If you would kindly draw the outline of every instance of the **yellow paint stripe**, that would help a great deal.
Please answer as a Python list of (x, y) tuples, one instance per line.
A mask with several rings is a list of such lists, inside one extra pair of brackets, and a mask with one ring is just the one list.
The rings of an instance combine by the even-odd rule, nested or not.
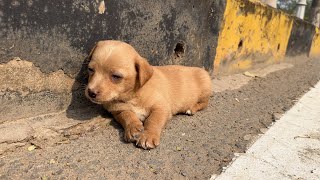
[(293, 19), (291, 17), (280, 11), (273, 9), (254, 1), (232, 0), (227, 0), (226, 9), (224, 15), (223, 26), (219, 34), (218, 43), (214, 64), (214, 74), (228, 73), (232, 73), (245, 70), (261, 64), (267, 64), (281, 61), (285, 56), (288, 43), (293, 23)]
[(313, 38), (313, 39), (310, 51), (310, 57), (318, 57), (319, 59), (320, 55), (320, 29), (316, 27), (315, 30), (316, 33), (315, 34)]

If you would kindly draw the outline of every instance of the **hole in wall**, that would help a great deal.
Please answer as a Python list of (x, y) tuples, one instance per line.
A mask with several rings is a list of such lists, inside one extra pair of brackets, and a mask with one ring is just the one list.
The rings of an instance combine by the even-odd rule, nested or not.
[(176, 57), (181, 58), (183, 55), (185, 51), (185, 48), (183, 43), (177, 43), (175, 47), (174, 52)]
[(277, 47), (277, 51), (281, 50), (280, 49), (280, 42)]
[(243, 40), (240, 40), (238, 44), (238, 51), (242, 49), (243, 45)]

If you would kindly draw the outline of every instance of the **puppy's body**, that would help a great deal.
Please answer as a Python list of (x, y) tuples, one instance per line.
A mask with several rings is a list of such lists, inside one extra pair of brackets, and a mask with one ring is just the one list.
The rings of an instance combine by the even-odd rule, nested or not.
[[(87, 96), (94, 102), (102, 104), (108, 111), (112, 113), (116, 120), (122, 125), (125, 130), (125, 140), (131, 142), (136, 142), (138, 146), (147, 149), (153, 148), (159, 145), (161, 131), (167, 121), (174, 115), (178, 113), (185, 113), (191, 115), (197, 111), (206, 107), (212, 92), (212, 86), (210, 76), (205, 70), (196, 67), (174, 66), (152, 66), (145, 60), (129, 45), (125, 43), (117, 41), (105, 41), (99, 42), (93, 53), (92, 60), (89, 65), (98, 69), (96, 66), (108, 65), (101, 69), (99, 73), (105, 74), (100, 78), (101, 87), (97, 77), (93, 78), (95, 74), (90, 74), (88, 87), (86, 91)], [(121, 74), (121, 81), (107, 82), (103, 81), (103, 77), (109, 76), (110, 72)], [(94, 98), (90, 96), (90, 92), (92, 96), (92, 91), (98, 92)], [(116, 51), (121, 49), (123, 56)], [(100, 54), (109, 55), (106, 59)], [(104, 95), (102, 91), (111, 91)], [(113, 74), (110, 79), (114, 80)], [(107, 88), (112, 88), (117, 90), (111, 90)], [(109, 51), (113, 48), (113, 52)], [(116, 85), (120, 87), (113, 87)]]
[(142, 88), (137, 91), (135, 96), (128, 101), (123, 102), (123, 101), (118, 102), (114, 101), (106, 104), (104, 106), (109, 112), (129, 110), (134, 112), (141, 121), (144, 121), (150, 114), (150, 109), (154, 106), (162, 104), (163, 108), (170, 112), (169, 116), (181, 113), (185, 113), (191, 115), (202, 108), (198, 107), (199, 103), (207, 103), (212, 91), (210, 80), (210, 78), (207, 72), (201, 68), (180, 66), (170, 65), (172, 66), (153, 66), (154, 71), (153, 75), (147, 83)]

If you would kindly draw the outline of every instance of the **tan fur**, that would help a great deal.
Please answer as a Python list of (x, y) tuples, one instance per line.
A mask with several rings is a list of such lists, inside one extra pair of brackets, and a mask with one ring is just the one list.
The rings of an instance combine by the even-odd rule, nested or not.
[[(124, 128), (125, 132), (124, 139), (129, 142), (135, 142), (140, 147), (147, 149), (154, 148), (159, 145), (161, 132), (167, 121), (174, 115), (180, 113), (184, 113), (191, 115), (207, 106), (212, 90), (212, 84), (209, 74), (204, 70), (200, 68), (171, 65), (172, 66), (152, 66), (134, 50), (132, 46), (123, 42), (107, 40), (98, 42), (90, 54), (91, 60), (88, 66), (91, 70), (89, 73), (89, 82), (86, 91), (86, 96), (95, 103), (102, 104)], [(89, 96), (89, 90), (95, 95), (94, 98)], [(114, 74), (120, 76), (121, 78), (115, 78)]]

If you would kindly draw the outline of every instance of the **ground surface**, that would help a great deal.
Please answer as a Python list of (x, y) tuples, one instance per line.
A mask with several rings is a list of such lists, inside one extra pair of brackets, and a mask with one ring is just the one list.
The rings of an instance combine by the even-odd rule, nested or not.
[(301, 180), (305, 179), (312, 180), (320, 179), (320, 96), (320, 81), (312, 88), (288, 111), (278, 120), (274, 123), (270, 129), (264, 134), (244, 153), (239, 155), (234, 162), (231, 163), (222, 174), (215, 178), (215, 180), (258, 180), (265, 176), (269, 180), (290, 179)]
[[(228, 164), (234, 156), (234, 153), (243, 153), (258, 134), (264, 132), (277, 116), (287, 110), (307, 91), (320, 79), (320, 60), (309, 60), (297, 58), (286, 61), (293, 64), (293, 67), (274, 72), (264, 77), (251, 78), (250, 82), (238, 89), (230, 90), (221, 90), (212, 97), (209, 107), (191, 117), (183, 115), (174, 117), (163, 132), (160, 146), (156, 150), (147, 151), (136, 148), (133, 144), (124, 143), (122, 139), (122, 129), (108, 118), (106, 125), (75, 137), (71, 136), (57, 145), (42, 143), (39, 148), (29, 152), (25, 147), (19, 148), (12, 152), (6, 152), (0, 156), (0, 179), (32, 179), (36, 178), (63, 179), (112, 179), (116, 178), (123, 179), (208, 179), (213, 174), (219, 174), (224, 166)], [(238, 81), (232, 78), (228, 81)], [(219, 80), (214, 80), (218, 82), (224, 79)]]

